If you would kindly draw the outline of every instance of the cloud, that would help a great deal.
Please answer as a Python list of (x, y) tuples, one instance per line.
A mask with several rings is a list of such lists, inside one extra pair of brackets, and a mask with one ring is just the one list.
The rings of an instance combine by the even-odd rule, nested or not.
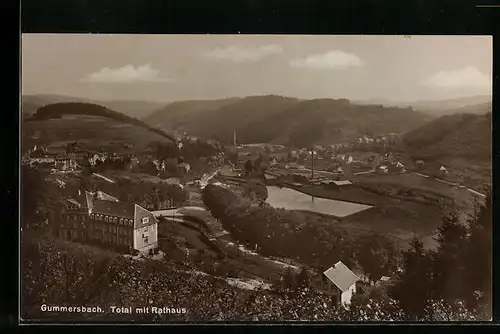
[(455, 89), (460, 88), (491, 88), (492, 84), (492, 79), (473, 66), (467, 66), (463, 68), (455, 70), (438, 72), (423, 81), (424, 85), (435, 88)]
[(149, 64), (135, 67), (132, 65), (128, 65), (118, 68), (111, 68), (105, 67), (96, 72), (87, 75), (81, 80), (87, 82), (112, 83), (123, 83), (146, 82), (170, 82), (173, 80), (159, 76), (161, 72), (153, 68)]
[(360, 58), (354, 54), (349, 53), (339, 50), (335, 50), (320, 54), (315, 54), (302, 58), (297, 58), (290, 61), (290, 66), (296, 68), (323, 69), (342, 69), (352, 67), (356, 67), (361, 66), (363, 62), (362, 62)]
[(238, 63), (247, 62), (255, 62), (267, 57), (279, 54), (281, 54), (283, 51), (282, 47), (277, 45), (262, 45), (264, 46), (250, 47), (230, 46), (223, 48), (218, 48), (204, 53), (203, 55), (204, 57), (212, 60), (238, 62)]

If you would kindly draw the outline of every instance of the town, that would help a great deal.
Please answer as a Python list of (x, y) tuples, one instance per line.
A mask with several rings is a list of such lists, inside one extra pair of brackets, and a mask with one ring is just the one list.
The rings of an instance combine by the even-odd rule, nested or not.
[[(136, 322), (245, 321), (471, 321), (491, 318), (491, 107), (491, 96), (465, 97), (461, 104), (452, 99), (436, 102), (403, 104), (387, 103), (341, 98), (299, 98), (273, 94), (184, 100), (163, 87), (160, 95), (172, 93), (171, 102), (88, 99), (59, 95), (23, 94), (21, 138), (21, 219), (22, 317), (26, 319), (61, 319), (71, 321), (132, 321)], [(41, 312), (40, 305), (100, 307), (104, 312)], [(80, 84), (96, 88), (93, 80), (112, 68), (86, 76)], [(311, 62), (290, 62), (291, 75)], [(171, 81), (149, 77), (151, 89)], [(122, 75), (136, 69), (132, 66), (118, 72)], [(106, 94), (113, 92), (100, 88), (91, 91)]]
[[(211, 185), (221, 187), (245, 195), (256, 205), (263, 206), (268, 196), (266, 187), (285, 187), (308, 193), (314, 192), (325, 193), (320, 197), (351, 198), (350, 190), (357, 192), (359, 180), (355, 177), (372, 174), (377, 177), (410, 173), (430, 178), (419, 173), (424, 161), (405, 161), (398, 149), (399, 138), (398, 134), (380, 135), (375, 138), (361, 137), (352, 142), (296, 149), (281, 145), (255, 144), (238, 144), (235, 133), (234, 145), (221, 150), (214, 144), (212, 155), (196, 157), (205, 167), (201, 170), (193, 170), (182, 156), (184, 142), (194, 142), (189, 138), (178, 138), (176, 144), (178, 154), (174, 157), (156, 156), (152, 153), (140, 155), (87, 150), (75, 143), (68, 144), (64, 149), (36, 145), (23, 156), (22, 163), (29, 168), (48, 172), (47, 179), (63, 190), (68, 189), (60, 225), (52, 232), (59, 238), (114, 250), (139, 259), (161, 259), (165, 257), (180, 260), (185, 264), (215, 254), (217, 259), (228, 257), (255, 257), (254, 261), (270, 272), (259, 277), (259, 272), (251, 273), (248, 278), (227, 277), (227, 282), (244, 289), (269, 288), (275, 284), (282, 284), (291, 272), (300, 273), (301, 268), (311, 276), (311, 283), (322, 293), (335, 297), (339, 304), (348, 305), (360, 284), (378, 287), (389, 284), (396, 271), (387, 271), (379, 277), (370, 277), (358, 268), (353, 271), (340, 260), (321, 272), (302, 265), (291, 259), (262, 257), (257, 252), (259, 245), (249, 251), (246, 244), (236, 244), (232, 238), (224, 237), (230, 234), (209, 212), (202, 200), (203, 190)], [(178, 188), (178, 192), (187, 194), (164, 200), (158, 198), (156, 203), (123, 201), (103, 191), (118, 182), (119, 177), (135, 178), (144, 184), (146, 178), (153, 178), (159, 188), (163, 184)], [(446, 178), (449, 169), (441, 165), (435, 172), (435, 179)], [(71, 184), (94, 184), (93, 188), (73, 188)], [(197, 236), (183, 235), (185, 228), (197, 231)], [(335, 210), (330, 210), (322, 213), (336, 217)], [(464, 188), (465, 186), (448, 182), (452, 186)], [(176, 237), (172, 233), (173, 225), (178, 231)]]

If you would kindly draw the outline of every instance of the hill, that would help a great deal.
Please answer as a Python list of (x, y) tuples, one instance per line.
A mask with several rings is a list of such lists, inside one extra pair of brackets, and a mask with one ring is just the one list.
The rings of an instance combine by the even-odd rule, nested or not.
[(444, 178), (452, 182), (460, 182), (465, 185), (481, 192), (491, 184), (492, 160), (492, 130), (491, 113), (483, 115), (459, 114), (444, 116), (414, 131), (407, 134), (404, 138), (410, 157), (414, 160), (422, 160), (426, 163), (421, 172), (425, 174), (443, 178), (439, 171), (441, 165), (445, 166), (450, 173)]
[(218, 102), (212, 101), (208, 103), (201, 100), (196, 109), (185, 112), (182, 107), (186, 105), (182, 102), (167, 106), (167, 110), (159, 110), (143, 120), (149, 124), (157, 124), (170, 130), (184, 131), (196, 136), (216, 139), (226, 144), (233, 143), (233, 132), (237, 132), (237, 138), (240, 143), (271, 142), (277, 144), (296, 146), (307, 146), (316, 143), (323, 143), (342, 142), (353, 138), (361, 134), (374, 134), (392, 132), (398, 132), (403, 133), (424, 124), (430, 117), (424, 114), (414, 111), (409, 108), (386, 108), (379, 105), (360, 105), (352, 104), (347, 100), (321, 99), (305, 100), (273, 95), (240, 98), (233, 101), (223, 100), (223, 107), (214, 107)]
[(90, 103), (101, 105), (129, 116), (138, 118), (143, 117), (156, 110), (162, 107), (165, 103), (158, 102), (125, 100), (100, 101), (70, 96), (60, 95), (39, 94), (41, 95), (22, 95), (22, 104), (21, 106), (23, 114), (32, 115), (39, 108), (50, 104), (71, 102)]
[(161, 108), (159, 108), (150, 114), (142, 118), (147, 124), (155, 124), (163, 128), (174, 130), (180, 127), (186, 126), (186, 122), (190, 121), (190, 117), (194, 114), (198, 114), (207, 111), (212, 111), (239, 100), (239, 98), (227, 98), (229, 99), (213, 100), (197, 100), (179, 101), (171, 103)]
[(409, 103), (414, 109), (424, 111), (429, 111), (448, 110), (459, 109), (470, 106), (487, 104), (488, 102), (491, 106), (492, 99), (492, 95), (479, 95), (475, 96), (465, 97), (460, 98), (444, 100), (424, 101), (417, 101)]
[(479, 114), (484, 114), (492, 110), (492, 97), (489, 95), (480, 95), (474, 96), (445, 100), (418, 101), (408, 102), (397, 102), (386, 99), (374, 99), (354, 102), (361, 105), (367, 105), (376, 104), (383, 105), (387, 107), (397, 107), (402, 108), (411, 107), (416, 110), (437, 117), (448, 115), (464, 113)]
[(492, 111), (492, 101), (483, 103), (467, 105), (459, 107), (452, 108), (446, 109), (426, 109), (421, 111), (430, 115), (438, 117), (446, 115), (461, 114), (474, 114), (478, 115), (485, 114)]
[(134, 147), (141, 150), (155, 142), (166, 142), (170, 143), (176, 139), (161, 130), (156, 129), (140, 121), (102, 106), (86, 103), (60, 103), (48, 105), (40, 108), (28, 119), (24, 121), (22, 126), (23, 144), (23, 150), (35, 144), (52, 145), (63, 144), (76, 141), (81, 142), (96, 148), (113, 146), (124, 147)]
[(90, 103), (91, 101), (86, 99), (69, 96), (61, 95), (57, 95), (42, 94), (38, 95), (22, 95), (21, 106), (21, 110), (24, 115), (33, 115), (39, 108), (50, 104), (68, 102), (83, 102)]
[(492, 140), (491, 127), (491, 113), (482, 115), (466, 114), (459, 114), (443, 116), (405, 135), (404, 138), (405, 143), (413, 153), (413, 155), (419, 158), (432, 160), (447, 157), (461, 157), (475, 159), (483, 161), (491, 161), (491, 144)]

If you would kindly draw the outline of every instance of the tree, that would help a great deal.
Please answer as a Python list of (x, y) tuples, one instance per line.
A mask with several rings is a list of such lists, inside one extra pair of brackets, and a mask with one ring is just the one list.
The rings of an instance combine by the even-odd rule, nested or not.
[(424, 317), (427, 302), (430, 298), (430, 290), (431, 286), (430, 281), (430, 257), (424, 249), (422, 241), (417, 236), (410, 242), (410, 249), (403, 253), (403, 265), (402, 272), (399, 276), (396, 284), (389, 291), (391, 297), (398, 301), (404, 311), (408, 314), (411, 319), (420, 319)]
[(438, 245), (436, 252), (431, 255), (433, 255), (432, 290), (433, 295), (436, 300), (443, 299), (450, 304), (454, 303), (456, 299), (462, 299), (468, 294), (464, 289), (464, 279), (466, 275), (465, 261), (465, 251), (467, 251), (467, 231), (466, 226), (460, 223), (456, 212), (452, 212), (443, 217), (442, 223), (438, 228), (438, 234), (436, 238)]
[(385, 275), (389, 275), (395, 268), (396, 262), (396, 250), (393, 242), (384, 237), (373, 234), (369, 234), (359, 238), (357, 241), (359, 252), (357, 255), (357, 261), (370, 280), (370, 282), (376, 281)]
[(28, 229), (42, 229), (46, 227), (46, 222), (53, 225), (61, 218), (62, 208), (62, 204), (61, 200), (62, 196), (61, 189), (51, 183), (45, 182), (45, 173), (23, 165), (21, 172), (21, 185), (22, 227)]
[(487, 195), (483, 204), (478, 206), (472, 216), (468, 219), (469, 233), (469, 244), (465, 253), (466, 255), (467, 288), (469, 292), (469, 296), (466, 300), (468, 307), (473, 308), (483, 305), (489, 310), (491, 316), (492, 276), (492, 214), (491, 193), (488, 189)]
[(293, 271), (292, 271), (290, 267), (287, 267), (287, 269), (283, 277), (283, 287), (285, 290), (289, 290), (293, 291), (294, 290), (298, 287), (298, 283), (297, 278)]
[(310, 280), (310, 278), (308, 272), (306, 268), (302, 268), (297, 276), (297, 285), (300, 287), (305, 287), (309, 286)]
[(244, 165), (245, 176), (250, 176), (254, 168), (254, 166), (251, 159), (250, 161), (250, 159), (246, 161)]

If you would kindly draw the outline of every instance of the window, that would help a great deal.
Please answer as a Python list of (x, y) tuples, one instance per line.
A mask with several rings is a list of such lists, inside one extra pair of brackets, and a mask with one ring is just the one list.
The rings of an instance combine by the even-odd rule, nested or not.
[(123, 218), (120, 218), (119, 220), (119, 224), (123, 224)]
[(142, 223), (145, 224), (149, 223), (149, 217), (143, 217), (142, 219)]
[(117, 219), (115, 216), (113, 219), (114, 224), (115, 223), (117, 223)]
[(148, 244), (148, 237), (145, 237), (143, 240), (145, 244)]
[(155, 231), (156, 227), (156, 225), (152, 225), (152, 231)]
[(108, 216), (105, 216), (104, 219), (105, 222), (108, 222)]

